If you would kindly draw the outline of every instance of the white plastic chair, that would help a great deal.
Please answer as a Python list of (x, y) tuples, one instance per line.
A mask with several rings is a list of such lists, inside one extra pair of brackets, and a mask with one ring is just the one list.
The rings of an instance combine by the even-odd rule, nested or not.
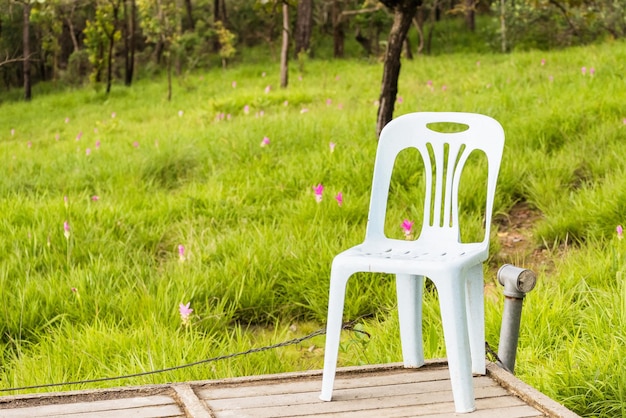
[[(402, 351), (404, 366), (410, 368), (421, 367), (424, 363), (422, 340), (422, 297), (424, 277), (430, 278), (438, 290), (446, 349), (456, 413), (463, 413), (475, 410), (472, 373), (485, 374), (485, 346), (483, 280), (482, 264), (488, 256), (491, 217), (496, 184), (504, 146), (504, 133), (500, 123), (484, 115), (465, 113), (424, 113), (405, 114), (393, 120), (381, 131), (376, 157), (366, 236), (363, 243), (337, 255), (332, 262), (330, 285), (327, 330), (321, 399), (331, 401), (336, 369), (347, 280), (356, 272), (372, 272), (396, 274), (396, 282)], [(387, 238), (384, 233), (385, 216), (393, 166), (398, 152), (411, 147), (417, 148), (423, 159), (425, 178), (424, 215), (419, 239), (408, 241)], [(470, 153), (475, 150), (482, 150), (486, 157), (488, 167), (485, 214), (485, 234), (482, 242), (462, 243), (460, 239), (458, 204), (458, 192), (462, 170)], [(464, 132), (444, 133), (429, 129), (429, 124), (441, 122), (463, 124), (468, 127)]]

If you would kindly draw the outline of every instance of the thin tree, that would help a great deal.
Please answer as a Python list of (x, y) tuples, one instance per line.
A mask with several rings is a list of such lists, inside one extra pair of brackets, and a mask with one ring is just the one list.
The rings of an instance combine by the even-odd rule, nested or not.
[(401, 55), (405, 38), (412, 21), (416, 14), (417, 7), (421, 4), (421, 0), (379, 0), (393, 12), (393, 23), (388, 38), (387, 49), (385, 55), (381, 91), (379, 98), (379, 105), (377, 117), (376, 132), (379, 135), (384, 126), (393, 118), (394, 107), (397, 95), (398, 85), (398, 81), (401, 65)]
[(23, 78), (24, 96), (24, 100), (30, 101), (32, 96), (31, 85), (30, 56), (30, 18), (31, 6), (30, 2), (27, 0), (23, 2), (23, 29), (22, 33), (23, 37)]
[(125, 68), (125, 77), (124, 82), (126, 86), (130, 86), (132, 83), (134, 72), (134, 65), (136, 44), (137, 8), (135, 0), (125, 0), (123, 3), (126, 22), (123, 28)]
[(289, 14), (288, 5), (287, 1), (282, 1), (282, 14), (283, 18), (282, 39), (281, 58), (280, 67), (280, 88), (286, 88), (288, 84), (288, 62), (289, 40)]

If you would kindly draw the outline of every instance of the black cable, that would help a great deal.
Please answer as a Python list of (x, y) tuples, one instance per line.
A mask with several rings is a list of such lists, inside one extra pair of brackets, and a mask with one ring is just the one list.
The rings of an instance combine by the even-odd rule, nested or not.
[[(213, 357), (186, 364), (155, 370), (126, 375), (68, 382), (58, 383), (53, 383), (29, 386), (8, 388), (0, 389), (0, 392), (16, 391), (32, 389), (37, 389), (70, 385), (74, 385), (109, 381), (132, 378), (172, 371), (195, 366), (202, 364), (260, 352), (282, 347), (299, 344), (316, 336), (326, 334), (326, 328), (321, 328), (305, 336), (289, 340), (269, 346), (254, 348), (241, 352)], [(363, 333), (369, 337), (368, 333), (354, 328), (354, 324), (359, 320), (370, 315), (364, 315), (352, 321), (347, 322), (342, 325), (342, 329)]]

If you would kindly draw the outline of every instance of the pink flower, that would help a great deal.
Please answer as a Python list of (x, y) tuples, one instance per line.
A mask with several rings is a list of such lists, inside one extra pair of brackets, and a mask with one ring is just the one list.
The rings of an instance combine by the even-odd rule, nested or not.
[(302, 109), (301, 109), (300, 113), (303, 114), (308, 112), (309, 110), (308, 108), (304, 108)]
[(590, 69), (590, 74), (592, 77), (595, 73), (595, 69), (596, 68), (592, 67)]
[(82, 130), (81, 133), (80, 131), (76, 137), (76, 141), (79, 141), (82, 137), (83, 135)]
[(329, 106), (332, 104), (332, 99), (328, 98), (327, 100), (326, 98), (326, 105)]
[(403, 102), (403, 98), (400, 96), (397, 97), (397, 102), (398, 104), (402, 104)]
[(341, 207), (343, 203), (343, 197), (342, 192), (339, 192), (335, 197), (335, 198), (337, 202), (339, 207)]
[(58, 134), (59, 133), (55, 134), (55, 139), (57, 142), (60, 138), (60, 135)]
[(271, 86), (269, 85), (267, 85), (264, 90), (265, 94), (266, 94), (270, 93), (271, 89)]
[(27, 142), (27, 147), (30, 148), (32, 147), (32, 142), (30, 141)]
[(442, 91), (447, 91), (447, 86), (445, 85), (442, 86)]
[(98, 141), (96, 141), (95, 145), (96, 149), (99, 149), (101, 145), (101, 143), (98, 139)]
[(321, 183), (316, 186), (313, 186), (313, 188), (315, 195), (315, 199), (317, 203), (320, 203), (322, 200), (322, 196), (324, 187)]
[(407, 219), (406, 219), (402, 221), (401, 227), (402, 229), (406, 238), (407, 239), (411, 239), (412, 234), (412, 230), (414, 223), (414, 222)]
[(244, 114), (249, 114), (250, 110), (250, 109), (249, 105), (245, 105), (243, 109)]
[(237, 83), (236, 81), (232, 81), (231, 86), (233, 87), (231, 88), (235, 88), (237, 87)]
[(581, 72), (583, 76), (585, 75), (587, 70), (585, 66), (584, 65), (581, 69)]
[(339, 110), (342, 110), (343, 108), (343, 104), (339, 103), (341, 104), (337, 104), (339, 105), (337, 106)]
[(95, 195), (91, 197), (91, 200), (94, 201), (99, 201), (100, 199), (101, 198), (97, 195)]
[(138, 141), (134, 141), (133, 143), (133, 147), (138, 148), (140, 147), (138, 146), (140, 146)]
[(69, 221), (64, 221), (63, 227), (64, 231), (64, 235), (66, 239), (69, 239), (70, 235), (70, 226), (68, 222)]
[(184, 262), (186, 260), (185, 253), (185, 248), (181, 243), (178, 247), (179, 259), (180, 262)]
[(618, 239), (622, 240), (623, 238), (623, 227), (620, 225), (619, 224), (616, 228), (617, 235)]
[(263, 147), (264, 147), (270, 144), (270, 140), (266, 135), (262, 140), (260, 146)]
[(179, 311), (182, 323), (186, 326), (188, 325), (190, 320), (190, 316), (193, 311), (193, 310), (190, 306), (190, 301), (186, 304), (180, 303), (179, 306)]
[(546, 60), (545, 59), (541, 59), (541, 66), (544, 66), (546, 64)]
[(67, 118), (66, 116), (65, 121), (66, 124), (70, 122), (70, 118), (68, 116)]
[(285, 100), (283, 103), (284, 106), (288, 106), (289, 104), (288, 100)]
[(115, 118), (116, 116), (116, 112), (112, 112), (111, 117), (111, 118)]
[(89, 148), (87, 148), (85, 152), (88, 157), (91, 153), (91, 149)]
[(335, 149), (336, 145), (336, 143), (332, 142), (329, 143), (330, 152), (333, 153)]

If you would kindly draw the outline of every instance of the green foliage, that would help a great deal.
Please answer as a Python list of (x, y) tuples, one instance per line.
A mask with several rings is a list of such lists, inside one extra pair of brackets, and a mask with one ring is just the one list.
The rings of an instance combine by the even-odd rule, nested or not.
[(67, 70), (63, 79), (63, 81), (71, 85), (79, 85), (91, 71), (91, 63), (89, 57), (89, 52), (85, 50), (80, 50), (73, 52), (69, 59)]
[[(524, 49), (535, 48), (546, 49), (576, 45), (587, 44), (609, 36), (615, 38), (622, 38), (626, 36), (626, 20), (624, 12), (624, 3), (616, 0), (523, 0), (506, 3), (504, 17), (506, 24), (506, 34), (507, 42), (511, 48)], [(492, 5), (498, 9), (497, 14), (501, 13), (501, 4), (497, 2)]]
[(223, 67), (226, 67), (227, 60), (235, 56), (236, 52), (234, 45), (236, 37), (232, 32), (225, 28), (225, 27), (221, 21), (216, 21), (214, 24), (216, 34), (220, 45), (219, 54), (222, 59)]
[(101, 81), (101, 76), (106, 67), (109, 56), (109, 44), (120, 40), (121, 33), (116, 27), (117, 19), (112, 3), (107, 2), (98, 4), (93, 20), (87, 20), (84, 32), (85, 38), (84, 42), (89, 54), (89, 60), (92, 66), (92, 72), (89, 79), (93, 83), (97, 83)]

